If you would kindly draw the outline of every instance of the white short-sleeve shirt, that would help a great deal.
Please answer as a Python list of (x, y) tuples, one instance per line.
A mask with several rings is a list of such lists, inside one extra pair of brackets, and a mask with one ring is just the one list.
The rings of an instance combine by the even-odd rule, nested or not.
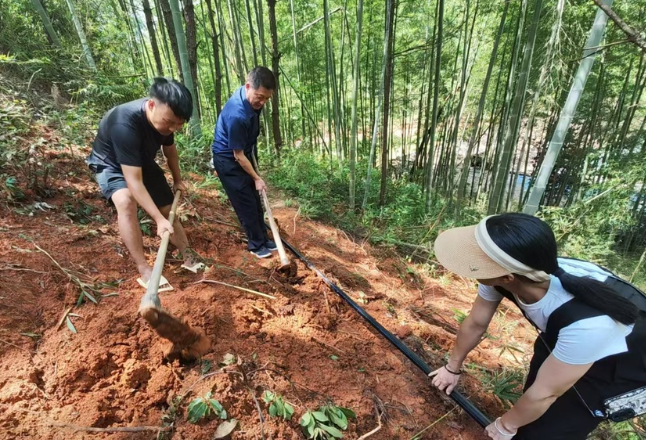
[[(627, 352), (626, 337), (631, 333), (633, 326), (620, 323), (605, 315), (578, 320), (560, 330), (553, 353), (556, 358), (565, 363), (575, 365), (589, 364), (611, 355)], [(520, 307), (539, 329), (545, 332), (549, 316), (559, 307), (574, 298), (572, 294), (566, 291), (557, 277), (550, 275), (550, 286), (545, 296), (537, 302), (532, 304), (525, 304), (519, 298), (515, 297)], [(559, 259), (559, 266), (568, 273), (577, 276), (588, 276), (603, 282), (609, 274), (595, 265), (585, 262)], [(488, 301), (499, 302), (505, 297), (492, 286), (480, 285), (478, 291), (479, 296)]]

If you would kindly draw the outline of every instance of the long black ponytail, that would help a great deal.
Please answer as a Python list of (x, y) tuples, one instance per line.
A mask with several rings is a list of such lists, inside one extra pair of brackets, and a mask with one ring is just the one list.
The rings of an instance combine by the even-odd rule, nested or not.
[(565, 289), (575, 297), (619, 322), (627, 325), (635, 323), (639, 315), (639, 310), (636, 305), (619, 295), (610, 287), (603, 283), (588, 277), (580, 277), (569, 274), (559, 268), (557, 258), (557, 246), (555, 237), (549, 226), (543, 221), (535, 217), (520, 213), (507, 213), (489, 218), (486, 224), (488, 232), (491, 238), (503, 251), (517, 260), (536, 270), (540, 270), (558, 277)]

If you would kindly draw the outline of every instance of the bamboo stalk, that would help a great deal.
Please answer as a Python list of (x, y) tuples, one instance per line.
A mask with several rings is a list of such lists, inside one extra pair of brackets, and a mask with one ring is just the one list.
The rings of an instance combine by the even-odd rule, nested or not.
[(88, 427), (73, 425), (69, 424), (59, 423), (50, 422), (49, 425), (56, 427), (73, 429), (75, 433), (76, 432), (91, 432), (100, 433), (123, 432), (144, 432), (148, 431), (165, 432), (170, 431), (172, 427), (147, 426), (127, 427), (110, 427), (106, 428)]
[(238, 286), (219, 281), (214, 280), (210, 280), (204, 279), (192, 284), (209, 283), (222, 285), (228, 287), (234, 288), (239, 290), (257, 295), (265, 298), (272, 299), (276, 299), (276, 297), (256, 291)]

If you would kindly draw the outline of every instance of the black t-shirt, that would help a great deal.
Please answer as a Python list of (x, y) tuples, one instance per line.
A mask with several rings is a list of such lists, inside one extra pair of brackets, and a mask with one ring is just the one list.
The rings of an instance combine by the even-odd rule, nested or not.
[(92, 152), (86, 162), (93, 168), (102, 169), (107, 167), (121, 172), (121, 165), (147, 168), (155, 164), (155, 156), (162, 145), (174, 145), (174, 138), (173, 134), (166, 136), (161, 134), (155, 130), (146, 117), (144, 106), (149, 98), (144, 98), (123, 104), (113, 108), (106, 113), (100, 122), (98, 132), (93, 144)]

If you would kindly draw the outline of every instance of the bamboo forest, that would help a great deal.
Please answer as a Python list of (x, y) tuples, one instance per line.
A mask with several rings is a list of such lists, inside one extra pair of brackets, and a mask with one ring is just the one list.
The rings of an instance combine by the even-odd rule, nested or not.
[[(511, 422), (522, 398), (537, 332), (515, 306), (503, 302), (478, 340), (481, 344), (452, 372), (454, 343), (473, 322), (468, 312), (477, 306), (477, 281), (453, 272), (433, 245), (444, 230), (478, 224), (484, 217), (516, 212), (539, 219), (552, 229), (560, 256), (592, 262), (638, 290), (646, 290), (646, 15), (645, 0), (0, 0), (0, 383), (0, 438), (77, 439), (437, 439), (534, 438)], [(153, 94), (160, 77), (177, 80), (190, 94), (187, 124), (170, 135), (177, 149), (164, 143), (156, 160), (177, 197), (168, 212), (144, 189), (147, 201), (138, 196), (122, 162), (139, 247), (131, 247), (120, 200), (106, 195), (91, 161), (110, 110)], [(264, 207), (272, 238), (263, 261), (214, 154), (238, 91), (270, 90), (267, 101), (255, 109), (260, 135), (244, 128), (256, 149), (257, 165), (233, 155), (250, 179), (261, 220)], [(144, 315), (142, 295), (152, 293), (157, 313), (209, 340), (209, 349), (194, 354)], [(646, 440), (644, 416), (613, 423), (603, 420), (587, 439)], [(462, 379), (448, 396), (428, 373), (443, 367)], [(258, 66), (269, 68), (276, 85), (258, 87), (250, 79)], [(189, 251), (200, 257), (198, 273), (187, 267)], [(186, 245), (176, 245), (182, 234), (172, 219), (184, 224)], [(168, 217), (166, 240), (158, 217)], [(149, 117), (151, 131), (163, 134)]]

